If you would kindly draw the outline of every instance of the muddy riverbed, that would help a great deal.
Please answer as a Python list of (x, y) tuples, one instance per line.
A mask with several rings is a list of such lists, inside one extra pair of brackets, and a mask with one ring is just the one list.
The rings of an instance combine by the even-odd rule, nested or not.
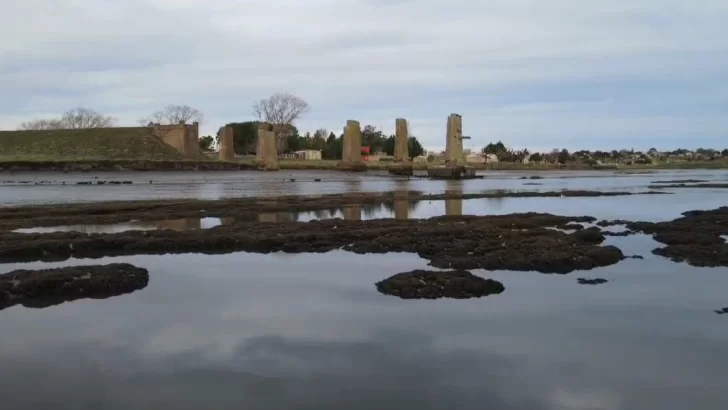
[[(113, 282), (99, 282), (106, 298), (70, 297), (50, 303), (13, 303), (0, 311), (0, 368), (3, 409), (49, 408), (60, 402), (74, 408), (194, 408), (299, 409), (340, 408), (586, 409), (675, 410), (686, 408), (723, 409), (728, 397), (721, 382), (728, 356), (728, 316), (714, 313), (728, 304), (728, 201), (725, 189), (653, 186), (728, 179), (723, 172), (691, 171), (605, 177), (605, 173), (543, 173), (534, 187), (531, 173), (498, 173), (473, 181), (402, 180), (375, 174), (339, 174), (337, 181), (323, 173), (297, 173), (291, 181), (275, 181), (272, 173), (246, 180), (193, 181), (190, 173), (145, 185), (139, 179), (128, 185), (0, 185), (0, 260), (0, 274), (72, 266), (63, 291), (92, 278), (83, 267), (130, 264), (149, 273), (147, 278), (110, 295)], [(21, 277), (6, 277), (2, 289), (19, 286)], [(439, 270), (460, 272), (447, 280), (431, 275)], [(665, 194), (640, 194), (653, 189)]]

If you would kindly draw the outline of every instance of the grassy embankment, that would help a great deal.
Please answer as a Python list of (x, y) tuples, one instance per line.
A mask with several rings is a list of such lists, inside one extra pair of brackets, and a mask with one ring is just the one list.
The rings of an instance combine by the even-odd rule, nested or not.
[(165, 169), (238, 169), (246, 166), (241, 164), (227, 164), (205, 156), (198, 160), (187, 159), (172, 147), (166, 144), (143, 127), (63, 130), (43, 131), (0, 131), (0, 168), (31, 170), (42, 170), (63, 169), (74, 170), (107, 169), (148, 170)]

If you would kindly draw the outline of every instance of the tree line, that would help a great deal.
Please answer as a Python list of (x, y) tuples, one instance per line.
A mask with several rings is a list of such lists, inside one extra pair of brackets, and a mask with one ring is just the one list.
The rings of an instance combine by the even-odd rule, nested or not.
[(712, 159), (718, 157), (728, 157), (728, 149), (719, 150), (706, 148), (699, 148), (694, 151), (682, 149), (660, 152), (656, 148), (652, 148), (645, 152), (625, 149), (608, 151), (594, 150), (580, 150), (572, 152), (566, 149), (555, 149), (550, 152), (544, 153), (537, 152), (533, 153), (526, 149), (520, 150), (514, 150), (507, 147), (499, 140), (497, 143), (490, 143), (481, 150), (482, 155), (495, 155), (499, 162), (523, 162), (527, 157), (530, 162), (543, 162), (564, 164), (569, 163), (578, 163), (595, 164), (599, 162), (621, 162), (630, 161), (636, 163), (650, 163), (654, 160), (663, 160), (671, 158), (700, 159)]

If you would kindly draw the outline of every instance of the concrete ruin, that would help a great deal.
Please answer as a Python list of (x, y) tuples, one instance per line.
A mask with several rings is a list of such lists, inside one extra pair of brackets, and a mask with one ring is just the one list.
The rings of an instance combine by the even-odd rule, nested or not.
[(342, 145), (342, 162), (346, 164), (356, 164), (361, 163), (361, 131), (360, 122), (353, 120), (348, 120), (344, 129), (344, 133)]
[(161, 139), (164, 143), (173, 147), (181, 154), (187, 158), (192, 159), (200, 159), (201, 153), (199, 146), (199, 122), (193, 122), (190, 126), (183, 121), (181, 121), (177, 124), (170, 125), (150, 124), (153, 131), (154, 135)]
[(464, 163), (462, 135), (462, 117), (458, 114), (451, 114), (448, 118), (447, 122), (446, 145), (445, 159), (447, 164), (459, 164)]
[(223, 161), (231, 162), (235, 160), (234, 146), (234, 135), (232, 127), (226, 126), (222, 129), (222, 134), (220, 138), (220, 150), (219, 148), (220, 160)]
[(256, 160), (263, 169), (270, 170), (278, 170), (278, 156), (276, 142), (276, 136), (271, 125), (266, 123), (260, 123), (257, 134)]
[(401, 118), (397, 118), (396, 121), (395, 138), (394, 161), (397, 162), (402, 162), (409, 161), (408, 144), (409, 137), (408, 128), (408, 124), (406, 119)]

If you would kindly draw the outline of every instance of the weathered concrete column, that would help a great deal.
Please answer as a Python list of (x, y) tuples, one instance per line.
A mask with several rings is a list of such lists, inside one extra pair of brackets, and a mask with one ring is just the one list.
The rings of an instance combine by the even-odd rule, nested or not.
[(233, 131), (232, 127), (226, 126), (223, 129), (222, 134), (220, 138), (220, 147), (219, 151), (220, 155), (220, 160), (225, 161), (231, 162), (235, 160), (234, 153), (234, 138)]
[(342, 144), (342, 162), (349, 164), (357, 164), (361, 162), (361, 133), (360, 122), (353, 120), (348, 120), (345, 128), (344, 129), (344, 134)]
[(409, 219), (409, 201), (406, 199), (394, 199), (394, 215), (396, 220), (405, 220)]
[(409, 160), (408, 145), (409, 136), (408, 131), (408, 125), (406, 119), (398, 118), (396, 121), (395, 140), (394, 159), (395, 162), (403, 162)]
[(275, 133), (271, 128), (269, 124), (261, 124), (258, 129), (258, 133), (256, 155), (256, 159), (265, 169), (272, 170), (278, 170), (277, 151)]
[(460, 163), (463, 161), (462, 132), (462, 119), (460, 115), (456, 114), (451, 114), (448, 118), (447, 122), (446, 145), (446, 153), (445, 158), (448, 163)]

